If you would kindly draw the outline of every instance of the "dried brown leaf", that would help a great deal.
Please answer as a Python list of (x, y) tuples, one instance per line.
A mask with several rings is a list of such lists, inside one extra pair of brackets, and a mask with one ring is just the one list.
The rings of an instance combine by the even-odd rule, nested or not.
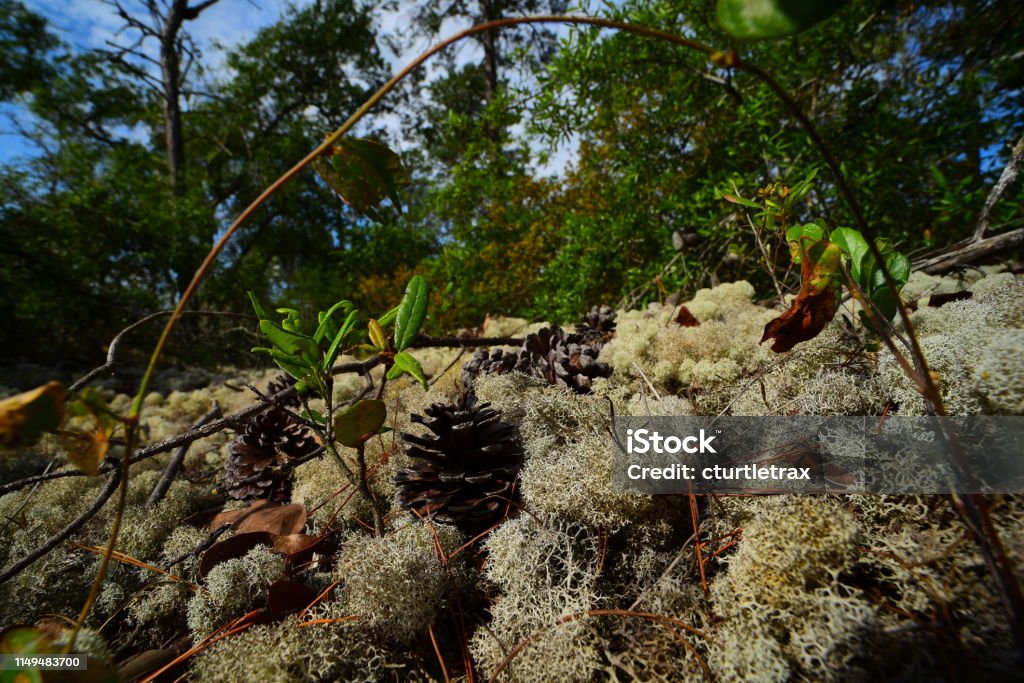
[(683, 327), (695, 327), (700, 325), (699, 321), (685, 305), (681, 305), (673, 321), (677, 324)]
[(228, 560), (243, 557), (251, 550), (260, 545), (273, 546), (274, 535), (264, 531), (241, 533), (219, 542), (210, 547), (203, 555), (200, 562), (199, 570), (200, 576), (205, 577), (216, 565)]
[(268, 587), (268, 607), (271, 614), (279, 618), (304, 609), (317, 598), (317, 593), (313, 589), (298, 581), (286, 579), (282, 579), (275, 582)]

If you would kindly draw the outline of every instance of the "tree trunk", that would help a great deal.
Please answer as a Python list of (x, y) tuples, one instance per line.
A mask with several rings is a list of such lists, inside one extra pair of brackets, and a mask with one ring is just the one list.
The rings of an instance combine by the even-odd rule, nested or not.
[[(481, 40), (484, 52), (484, 61), (483, 65), (485, 80), (485, 90), (484, 95), (486, 104), (490, 105), (496, 96), (499, 83), (499, 63), (500, 57), (498, 43), (498, 33), (495, 29), (482, 34)], [(500, 18), (495, 10), (492, 0), (480, 0), (481, 11), (484, 22), (492, 21)], [(493, 142), (498, 141), (498, 130), (490, 122), (487, 127), (488, 138)]]
[(165, 129), (165, 139), (169, 179), (172, 188), (176, 193), (180, 188), (180, 178), (185, 160), (180, 97), (180, 63), (181, 57), (178, 35), (184, 21), (187, 9), (187, 0), (174, 0), (169, 8), (160, 37), (160, 56), (163, 93), (163, 106)]

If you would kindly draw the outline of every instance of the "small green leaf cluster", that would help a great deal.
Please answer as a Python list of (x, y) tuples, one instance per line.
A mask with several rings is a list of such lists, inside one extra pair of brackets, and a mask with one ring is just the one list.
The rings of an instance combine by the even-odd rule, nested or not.
[[(895, 297), (909, 279), (910, 271), (910, 261), (906, 256), (896, 251), (889, 240), (876, 238), (876, 246), (893, 280), (894, 289), (888, 287), (883, 269), (861, 233), (855, 229), (840, 227), (833, 230), (830, 235), (830, 240), (839, 246), (848, 260), (847, 264), (852, 278), (857, 282), (864, 294), (887, 319), (892, 319), (897, 311), (897, 302)], [(867, 326), (871, 327), (870, 320), (862, 310), (861, 317)]]
[(298, 311), (290, 308), (277, 308), (276, 312), (285, 316), (281, 322), (276, 322), (262, 305), (254, 293), (248, 292), (256, 313), (260, 319), (259, 328), (270, 343), (271, 347), (253, 347), (253, 352), (267, 354), (283, 370), (297, 381), (296, 388), (301, 392), (312, 390), (321, 396), (327, 396), (332, 385), (331, 370), (336, 359), (350, 344), (358, 331), (359, 313), (350, 301), (342, 300), (318, 314), (318, 327), (310, 334), (305, 328)]
[(733, 193), (720, 192), (721, 197), (727, 201), (757, 211), (752, 216), (752, 220), (768, 231), (787, 227), (791, 218), (797, 211), (800, 204), (810, 192), (817, 174), (817, 169), (813, 167), (804, 178), (789, 186), (778, 180), (758, 189), (757, 196), (760, 202), (741, 197), (735, 187), (735, 181), (732, 185)]
[[(414, 276), (409, 282), (402, 302), (382, 316), (363, 321), (351, 300), (342, 300), (318, 314), (318, 327), (312, 332), (305, 328), (299, 312), (288, 307), (274, 310), (285, 317), (277, 323), (251, 291), (249, 295), (256, 313), (260, 319), (259, 327), (270, 343), (271, 347), (253, 347), (254, 352), (267, 354), (286, 373), (297, 380), (297, 391), (311, 390), (323, 397), (328, 396), (332, 382), (332, 366), (340, 354), (357, 350), (364, 350), (381, 354), (390, 368), (387, 379), (394, 379), (403, 374), (411, 375), (427, 388), (422, 366), (406, 350), (418, 335), (427, 313), (429, 288), (422, 276)], [(395, 325), (393, 342), (384, 328)]]
[[(786, 231), (786, 239), (790, 246), (793, 263), (799, 264), (808, 242), (816, 243), (826, 241), (840, 249), (851, 277), (866, 297), (886, 319), (891, 320), (897, 313), (897, 303), (892, 290), (888, 287), (883, 270), (861, 232), (852, 228), (838, 227), (830, 231), (815, 222), (803, 225), (793, 226)], [(896, 294), (906, 283), (910, 274), (910, 261), (905, 255), (895, 250), (890, 241), (877, 238), (875, 243), (879, 253), (885, 261), (886, 268), (892, 277)], [(866, 327), (874, 329), (870, 318), (864, 310), (859, 314)]]

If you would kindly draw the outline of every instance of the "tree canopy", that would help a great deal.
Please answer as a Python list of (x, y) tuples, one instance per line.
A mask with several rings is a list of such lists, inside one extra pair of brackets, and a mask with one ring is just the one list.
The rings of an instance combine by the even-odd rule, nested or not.
[[(692, 291), (722, 279), (749, 278), (763, 297), (776, 294), (761, 262), (764, 241), (778, 250), (780, 235), (760, 235), (742, 198), (754, 198), (769, 185), (811, 179), (812, 190), (786, 220), (822, 219), (834, 226), (851, 224), (851, 215), (804, 131), (769, 87), (673, 46), (625, 34), (580, 27), (561, 33), (522, 28), (480, 35), (471, 60), (449, 60), (438, 77), (413, 79), (365, 120), (359, 134), (392, 143), (412, 172), (412, 183), (403, 192), (403, 207), (372, 221), (348, 206), (311, 172), (281, 189), (238, 236), (199, 293), (202, 308), (245, 312), (248, 290), (316, 311), (343, 297), (381, 309), (414, 273), (433, 283), (435, 331), (477, 326), (494, 313), (566, 322), (598, 302), (639, 304), (678, 290)], [(32, 160), (0, 168), (0, 276), (3, 356), (11, 358), (96, 360), (114, 332), (151, 311), (172, 306), (216, 237), (249, 202), (349, 116), (390, 75), (383, 51), (439, 32), (446, 18), (464, 22), (564, 9), (555, 1), (427, 3), (401, 34), (383, 32), (374, 2), (317, 0), (295, 8), (227, 55), (226, 68), (214, 74), (179, 40), (181, 68), (173, 83), (180, 106), (181, 165), (169, 164), (168, 77), (157, 77), (135, 53), (114, 49), (78, 50), (61, 42), (40, 17), (15, 0), (0, 0), (0, 98), (22, 107), (21, 133), (39, 148)], [(608, 16), (694, 38), (738, 53), (773, 76), (809, 116), (840, 160), (875, 231), (913, 254), (969, 236), (987, 194), (1024, 127), (1024, 70), (1018, 46), (1024, 43), (1024, 12), (1016, 3), (969, 0), (853, 3), (808, 31), (780, 41), (736, 43), (719, 29), (712, 3), (683, 0), (631, 0), (604, 10)], [(1015, 188), (994, 211), (993, 227), (1019, 222), (1024, 193)], [(197, 349), (216, 331), (204, 322), (186, 330)], [(178, 29), (185, 37), (198, 13)]]

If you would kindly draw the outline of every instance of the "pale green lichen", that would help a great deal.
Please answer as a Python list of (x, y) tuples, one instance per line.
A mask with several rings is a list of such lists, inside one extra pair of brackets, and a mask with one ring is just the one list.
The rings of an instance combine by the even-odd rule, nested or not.
[[(947, 412), (956, 415), (970, 415), (982, 413), (986, 405), (1001, 406), (1000, 412), (1018, 404), (1020, 379), (1019, 360), (1021, 354), (1020, 337), (1010, 330), (1019, 330), (1022, 322), (1021, 310), (1024, 305), (1024, 285), (1018, 277), (1006, 273), (978, 280), (972, 285), (973, 299), (951, 302), (937, 308), (921, 307), (911, 316), (922, 350), (932, 371), (936, 373)], [(897, 404), (902, 414), (920, 415), (926, 413), (925, 401), (914, 383), (886, 349), (879, 354), (879, 384)]]
[[(782, 498), (756, 499), (756, 513), (745, 527), (738, 551), (727, 559), (727, 570), (711, 586), (716, 611), (725, 617), (710, 651), (709, 665), (726, 681), (748, 672), (751, 667), (763, 667), (772, 680), (783, 680), (783, 661), (791, 673), (817, 680), (832, 680), (849, 672), (868, 635), (875, 629), (875, 609), (869, 602), (842, 584), (841, 574), (855, 562), (861, 531), (856, 517), (837, 500), (826, 498)], [(736, 651), (752, 639), (762, 641), (755, 661), (734, 658)], [(774, 640), (776, 644), (764, 646), (767, 639)]]
[[(230, 683), (292, 683), (308, 681), (349, 681), (353, 683), (377, 683), (383, 681), (405, 681), (425, 678), (407, 649), (389, 648), (382, 644), (378, 633), (367, 629), (358, 622), (324, 623), (302, 626), (299, 618), (291, 617), (277, 624), (256, 626), (236, 636), (222, 640), (196, 657), (191, 670), (196, 680)], [(321, 609), (309, 615), (311, 620), (337, 618), (336, 613)]]
[(283, 575), (284, 562), (281, 556), (274, 553), (266, 546), (257, 546), (242, 557), (221, 562), (212, 568), (207, 575), (204, 584), (206, 590), (195, 594), (187, 605), (187, 622), (195, 640), (199, 640), (216, 629), (254, 609), (265, 596), (266, 588)]
[(345, 541), (337, 558), (336, 577), (345, 584), (341, 599), (342, 609), (359, 617), (362, 623), (396, 641), (408, 641), (427, 632), (428, 627), (437, 620), (452, 598), (470, 582), (465, 566), (465, 553), (449, 558), (466, 540), (458, 530), (446, 526), (403, 520), (401, 526), (383, 537), (361, 536), (354, 535)]
[(977, 390), (980, 394), (987, 413), (1011, 415), (1024, 415), (1024, 329), (1009, 329), (994, 334), (979, 352), (979, 358), (973, 369), (973, 377)]
[(477, 632), (469, 643), (474, 658), (488, 678), (492, 678), (508, 653), (525, 639), (531, 638), (530, 645), (505, 667), (501, 680), (525, 681), (589, 681), (601, 665), (598, 634), (587, 618), (564, 619), (591, 610), (597, 576), (597, 539), (583, 526), (557, 522), (543, 523), (533, 517), (523, 517), (506, 523), (490, 534), (485, 545), (490, 555), (486, 575), (503, 593), (490, 608), (492, 620), (488, 627)]

